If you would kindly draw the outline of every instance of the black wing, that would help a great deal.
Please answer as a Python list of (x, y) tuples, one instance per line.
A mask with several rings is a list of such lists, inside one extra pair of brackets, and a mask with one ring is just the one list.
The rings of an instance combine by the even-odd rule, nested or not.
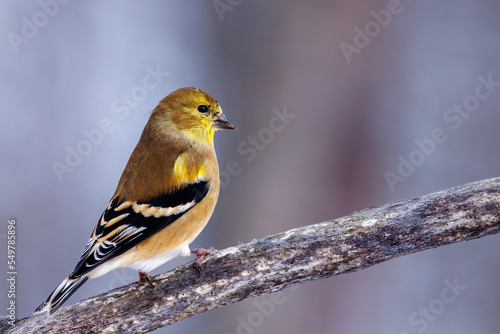
[(116, 198), (112, 199), (103, 213), (79, 261), (70, 277), (76, 278), (87, 273), (103, 263), (122, 254), (175, 221), (180, 217), (205, 198), (209, 191), (208, 181), (199, 181), (187, 185), (173, 192), (142, 201), (132, 202)]

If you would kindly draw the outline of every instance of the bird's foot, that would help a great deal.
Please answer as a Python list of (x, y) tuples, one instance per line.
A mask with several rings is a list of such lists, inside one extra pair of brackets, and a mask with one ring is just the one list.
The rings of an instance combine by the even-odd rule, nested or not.
[(202, 262), (205, 256), (209, 255), (216, 250), (212, 247), (208, 249), (201, 248), (191, 249), (190, 251), (191, 253), (196, 255), (196, 257), (194, 261), (194, 264), (199, 273), (200, 272), (202, 271), (200, 270)]
[(152, 286), (150, 287), (154, 287), (154, 286), (151, 280), (151, 275), (149, 273), (145, 272), (139, 271), (139, 280), (143, 282), (147, 282)]

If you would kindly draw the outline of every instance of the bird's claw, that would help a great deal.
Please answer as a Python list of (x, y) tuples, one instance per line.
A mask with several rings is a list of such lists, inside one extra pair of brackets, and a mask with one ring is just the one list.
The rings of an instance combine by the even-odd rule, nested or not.
[(144, 282), (148, 282), (149, 283), (151, 287), (155, 287), (154, 286), (151, 280), (151, 275), (149, 273), (145, 272), (139, 271), (139, 277), (140, 281)]
[(201, 265), (203, 260), (205, 256), (209, 255), (216, 250), (214, 249), (216, 248), (212, 247), (208, 249), (201, 248), (191, 249), (191, 253), (196, 255), (196, 257), (194, 261), (194, 265), (200, 274), (201, 272)]

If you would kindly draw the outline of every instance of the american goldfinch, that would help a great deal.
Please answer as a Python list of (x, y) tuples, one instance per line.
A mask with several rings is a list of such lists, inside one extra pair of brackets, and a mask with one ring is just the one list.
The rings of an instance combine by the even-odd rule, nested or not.
[(96, 278), (118, 267), (128, 266), (138, 270), (140, 279), (151, 283), (149, 272), (178, 255), (187, 256), (192, 252), (197, 255), (196, 264), (200, 265), (202, 257), (209, 252), (203, 249), (190, 250), (189, 245), (200, 233), (212, 215), (219, 193), (219, 170), (213, 140), (215, 131), (222, 129), (236, 129), (235, 125), (224, 115), (218, 102), (210, 95), (196, 88), (180, 88), (163, 99), (153, 111), (123, 172), (115, 192), (99, 220), (74, 270), (33, 313), (54, 312), (89, 278)]

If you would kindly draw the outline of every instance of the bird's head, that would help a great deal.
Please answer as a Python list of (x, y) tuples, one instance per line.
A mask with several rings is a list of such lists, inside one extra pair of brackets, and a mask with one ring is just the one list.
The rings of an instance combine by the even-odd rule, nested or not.
[(178, 89), (167, 96), (160, 102), (153, 112), (153, 116), (157, 116), (162, 118), (177, 130), (190, 137), (198, 141), (213, 142), (213, 136), (215, 131), (222, 129), (237, 129), (235, 125), (224, 115), (218, 102), (210, 95), (196, 88), (188, 87)]

